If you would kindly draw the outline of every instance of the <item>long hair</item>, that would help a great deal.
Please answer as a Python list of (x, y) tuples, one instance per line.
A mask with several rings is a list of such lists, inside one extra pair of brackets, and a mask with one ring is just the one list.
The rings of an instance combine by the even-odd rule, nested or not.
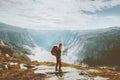
[(62, 43), (59, 43), (59, 48), (61, 51), (62, 45)]

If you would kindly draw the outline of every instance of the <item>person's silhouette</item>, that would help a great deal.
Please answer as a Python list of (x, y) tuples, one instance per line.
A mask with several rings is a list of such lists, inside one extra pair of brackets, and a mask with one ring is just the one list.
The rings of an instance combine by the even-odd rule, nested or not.
[(55, 70), (58, 71), (57, 67), (59, 66), (59, 71), (63, 71), (61, 69), (61, 55), (62, 43), (60, 43), (57, 50), (56, 61), (56, 63)]

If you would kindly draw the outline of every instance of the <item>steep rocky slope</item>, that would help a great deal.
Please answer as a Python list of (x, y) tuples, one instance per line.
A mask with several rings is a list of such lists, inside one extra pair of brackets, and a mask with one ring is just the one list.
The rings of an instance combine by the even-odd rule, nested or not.
[(30, 59), (26, 56), (27, 55), (18, 49), (14, 49), (10, 46), (4, 43), (2, 39), (0, 39), (0, 55), (6, 56), (9, 57), (15, 57), (25, 61), (30, 61)]
[(26, 29), (20, 28), (15, 26), (7, 25), (9, 24), (0, 23), (0, 38), (4, 40), (4, 42), (12, 47), (12, 48), (22, 50), (20, 51), (24, 51), (24, 53), (29, 54), (30, 53), (29, 50), (27, 50), (24, 46), (34, 47), (35, 46), (34, 42)]
[(37, 31), (37, 33), (32, 34), (33, 36), (33, 38), (37, 43), (48, 51), (50, 51), (53, 45), (56, 45), (61, 42), (61, 44), (62, 42), (64, 47), (63, 54), (64, 58), (70, 62), (80, 65), (83, 63), (85, 63), (92, 66), (105, 66), (103, 65), (110, 66), (118, 66), (120, 65), (119, 60), (120, 62), (120, 27), (111, 27), (109, 28), (93, 30), (86, 30), (82, 31), (78, 30), (74, 31), (66, 30), (61, 31), (55, 30), (46, 31), (44, 30)]

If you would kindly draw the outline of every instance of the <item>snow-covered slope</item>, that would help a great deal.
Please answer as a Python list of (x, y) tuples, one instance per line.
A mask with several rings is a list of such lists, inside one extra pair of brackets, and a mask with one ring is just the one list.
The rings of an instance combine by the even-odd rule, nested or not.
[(85, 30), (81, 31), (77, 30), (72, 31), (70, 30), (59, 30), (61, 31), (55, 30), (42, 30), (38, 31), (34, 30), (28, 30), (19, 28), (12, 26), (6, 24), (0, 23), (0, 38), (2, 38), (8, 45), (12, 45), (14, 49), (15, 48), (18, 48), (24, 51), (24, 52), (29, 51), (31, 51), (32, 55), (29, 55), (32, 60), (47, 61), (55, 61), (55, 57), (51, 55), (50, 51), (51, 51), (52, 46), (57, 45), (60, 43), (63, 43), (62, 61), (69, 63), (73, 63), (81, 65), (83, 63), (85, 63), (89, 65), (112, 65), (110, 66), (120, 65), (118, 61), (120, 60), (120, 38), (120, 28), (118, 27), (113, 27), (104, 29), (92, 30)]
[(119, 55), (120, 45), (120, 28), (118, 27), (113, 27), (111, 28), (101, 29), (97, 30), (93, 30), (77, 31), (58, 31), (54, 30), (46, 31), (45, 30), (37, 31), (36, 33), (32, 34), (32, 36), (36, 43), (38, 44), (47, 51), (50, 52), (51, 49), (53, 45), (58, 45), (60, 42), (63, 43), (63, 61), (69, 62), (72, 63), (81, 64), (83, 62), (88, 64), (89, 65), (120, 65), (118, 62), (119, 58), (120, 59)]
[(35, 44), (28, 32), (27, 29), (21, 28), (19, 28), (15, 26), (9, 25), (4, 23), (0, 23), (0, 39), (3, 39), (1, 40), (6, 41), (4, 42), (16, 49), (16, 48), (20, 48), (18, 49), (25, 52), (25, 53), (29, 53), (29, 50), (25, 49), (24, 46), (26, 46), (26, 45), (30, 47), (35, 47)]

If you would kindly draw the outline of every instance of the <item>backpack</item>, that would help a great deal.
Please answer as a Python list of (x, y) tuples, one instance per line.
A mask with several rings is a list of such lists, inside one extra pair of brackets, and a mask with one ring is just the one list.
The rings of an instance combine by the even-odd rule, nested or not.
[(57, 56), (57, 46), (53, 46), (52, 51), (51, 49), (51, 53), (53, 56)]

